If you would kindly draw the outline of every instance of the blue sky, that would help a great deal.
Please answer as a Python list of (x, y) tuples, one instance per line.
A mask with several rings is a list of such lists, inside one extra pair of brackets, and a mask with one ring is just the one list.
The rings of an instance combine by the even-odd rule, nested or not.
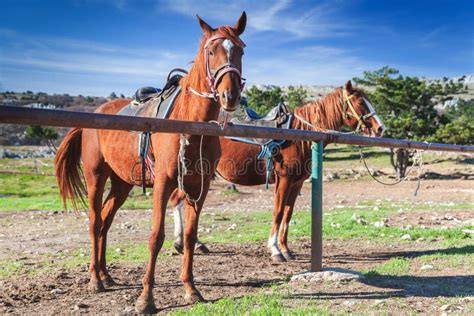
[(374, 70), (386, 65), (399, 69), (402, 74), (430, 77), (455, 76), (474, 73), (474, 0), (390, 1), (372, 0), (322, 1), (302, 1), (280, 0), (275, 1), (241, 0), (226, 1), (130, 0), (0, 0), (0, 90), (35, 91), (106, 96), (113, 91), (130, 96), (139, 86), (160, 86), (169, 69), (176, 67), (187, 67), (194, 57), (201, 32), (194, 14), (199, 14), (213, 26), (235, 23), (243, 9), (248, 13), (248, 27), (242, 38), (247, 44), (243, 64), (248, 84), (317, 84), (340, 85), (346, 80), (359, 75), (365, 70)]

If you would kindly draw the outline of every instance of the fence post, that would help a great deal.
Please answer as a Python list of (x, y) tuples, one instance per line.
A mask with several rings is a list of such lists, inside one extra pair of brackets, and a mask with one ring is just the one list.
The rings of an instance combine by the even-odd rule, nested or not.
[(312, 142), (312, 163), (311, 182), (312, 186), (311, 201), (311, 228), (312, 226), (311, 235), (311, 271), (315, 272), (317, 271), (321, 271), (322, 267), (322, 196), (323, 180), (322, 182), (323, 174), (322, 170), (323, 158), (323, 142), (321, 141), (316, 143)]

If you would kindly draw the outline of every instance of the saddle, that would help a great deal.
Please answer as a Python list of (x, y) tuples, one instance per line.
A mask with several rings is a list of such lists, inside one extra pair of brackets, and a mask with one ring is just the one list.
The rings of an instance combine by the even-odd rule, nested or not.
[(180, 79), (188, 72), (179, 68), (172, 70), (169, 74), (165, 86), (161, 89), (150, 87), (145, 87), (141, 88), (136, 91), (132, 102), (120, 110), (117, 114), (120, 115), (133, 116), (152, 117), (165, 119), (169, 117), (176, 98), (179, 94), (181, 90), (181, 86), (179, 84)]
[[(152, 117), (164, 119), (168, 118), (170, 114), (177, 96), (181, 91), (181, 87), (179, 83), (181, 79), (187, 72), (183, 69), (175, 68), (168, 74), (166, 83), (162, 89), (151, 87), (144, 87), (137, 90), (134, 95), (133, 101), (118, 112), (117, 115)], [(142, 185), (144, 195), (146, 192), (146, 180), (153, 181), (154, 175), (154, 158), (150, 150), (151, 142), (151, 132), (143, 132), (138, 135), (138, 151), (139, 161), (132, 167), (131, 174), (132, 181)], [(134, 179), (135, 168), (141, 165), (141, 179)]]
[[(291, 128), (291, 124), (293, 115), (282, 101), (280, 102), (265, 115), (261, 116), (259, 115), (253, 110), (247, 106), (247, 100), (242, 97), (241, 105), (245, 106), (245, 117), (241, 119), (236, 118), (230, 121), (236, 124), (258, 126), (262, 126), (287, 129)], [(273, 169), (273, 157), (279, 153), (280, 148), (287, 140), (266, 139), (235, 137), (226, 137), (232, 140), (261, 146), (260, 154), (258, 154), (257, 159), (266, 159), (266, 189), (268, 189), (268, 185), (270, 173)]]
[(280, 123), (281, 124), (282, 119), (286, 119), (286, 118), (290, 112), (289, 111), (286, 106), (283, 102), (280, 102), (273, 108), (264, 115), (262, 116), (258, 115), (254, 110), (248, 107), (245, 108), (245, 111), (249, 119), (253, 121), (272, 122)]
[[(287, 129), (290, 127), (292, 115), (286, 105), (282, 102), (279, 103), (263, 116), (258, 115), (254, 110), (247, 106), (247, 100), (242, 97), (241, 105), (245, 105), (245, 116), (242, 118), (235, 118), (230, 121), (235, 124), (256, 126), (260, 126), (278, 128), (283, 128)], [(253, 143), (261, 145), (265, 145), (275, 141), (274, 139), (240, 138), (242, 137), (230, 137), (228, 138), (240, 141)]]

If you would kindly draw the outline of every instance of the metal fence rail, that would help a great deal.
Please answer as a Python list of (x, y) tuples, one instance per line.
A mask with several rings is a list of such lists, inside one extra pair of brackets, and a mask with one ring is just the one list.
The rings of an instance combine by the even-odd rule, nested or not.
[(323, 184), (322, 179), (323, 145), (326, 140), (334, 143), (393, 148), (418, 149), (423, 150), (474, 153), (474, 146), (454, 145), (384, 138), (375, 138), (331, 132), (320, 132), (297, 130), (284, 130), (275, 128), (259, 127), (240, 125), (229, 125), (224, 129), (214, 123), (172, 120), (91, 113), (52, 110), (5, 106), (0, 106), (0, 123), (36, 125), (64, 127), (76, 127), (83, 128), (172, 133), (181, 133), (212, 136), (229, 136), (282, 139), (294, 141), (312, 141), (312, 200), (311, 271), (318, 271), (322, 269), (322, 198)]
[(141, 117), (134, 117), (115, 115), (79, 112), (39, 109), (5, 106), (0, 106), (0, 123), (53, 126), (62, 127), (72, 127), (136, 131), (143, 131), (173, 133), (182, 133), (211, 136), (229, 136), (282, 139), (289, 140), (300, 140), (317, 142), (322, 141), (330, 141), (334, 143), (393, 148), (400, 148), (439, 151), (464, 152), (474, 153), (474, 146), (455, 145), (384, 138), (375, 138), (331, 132), (320, 132), (297, 130), (286, 130), (275, 128), (247, 126), (243, 125), (230, 125), (224, 130), (216, 124), (204, 122), (170, 120)]

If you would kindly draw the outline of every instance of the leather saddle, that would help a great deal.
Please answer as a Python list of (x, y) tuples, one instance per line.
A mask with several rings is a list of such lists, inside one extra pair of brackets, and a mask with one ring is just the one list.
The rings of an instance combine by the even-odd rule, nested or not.
[(283, 102), (280, 102), (263, 116), (259, 115), (252, 109), (248, 107), (244, 108), (247, 115), (247, 117), (253, 121), (259, 121), (274, 122), (278, 123), (286, 118), (290, 112), (286, 106)]
[(169, 114), (170, 114), (176, 98), (179, 94), (181, 90), (179, 83), (180, 79), (188, 72), (178, 68), (172, 70), (168, 75), (166, 83), (162, 89), (151, 87), (144, 87), (137, 90), (134, 95), (133, 101), (128, 105), (123, 108), (117, 113), (118, 115), (137, 116), (163, 118), (168, 118)]
[[(245, 106), (245, 114), (243, 118), (235, 118), (231, 120), (232, 123), (237, 124), (244, 125), (259, 126), (279, 128), (283, 128), (287, 129), (290, 128), (291, 121), (292, 115), (286, 105), (282, 102), (279, 103), (264, 115), (259, 115), (252, 109), (246, 106), (247, 102), (246, 99), (242, 98), (241, 104)], [(271, 139), (243, 138), (237, 137), (228, 137), (234, 140), (257, 144), (262, 145), (268, 144), (275, 141)]]

